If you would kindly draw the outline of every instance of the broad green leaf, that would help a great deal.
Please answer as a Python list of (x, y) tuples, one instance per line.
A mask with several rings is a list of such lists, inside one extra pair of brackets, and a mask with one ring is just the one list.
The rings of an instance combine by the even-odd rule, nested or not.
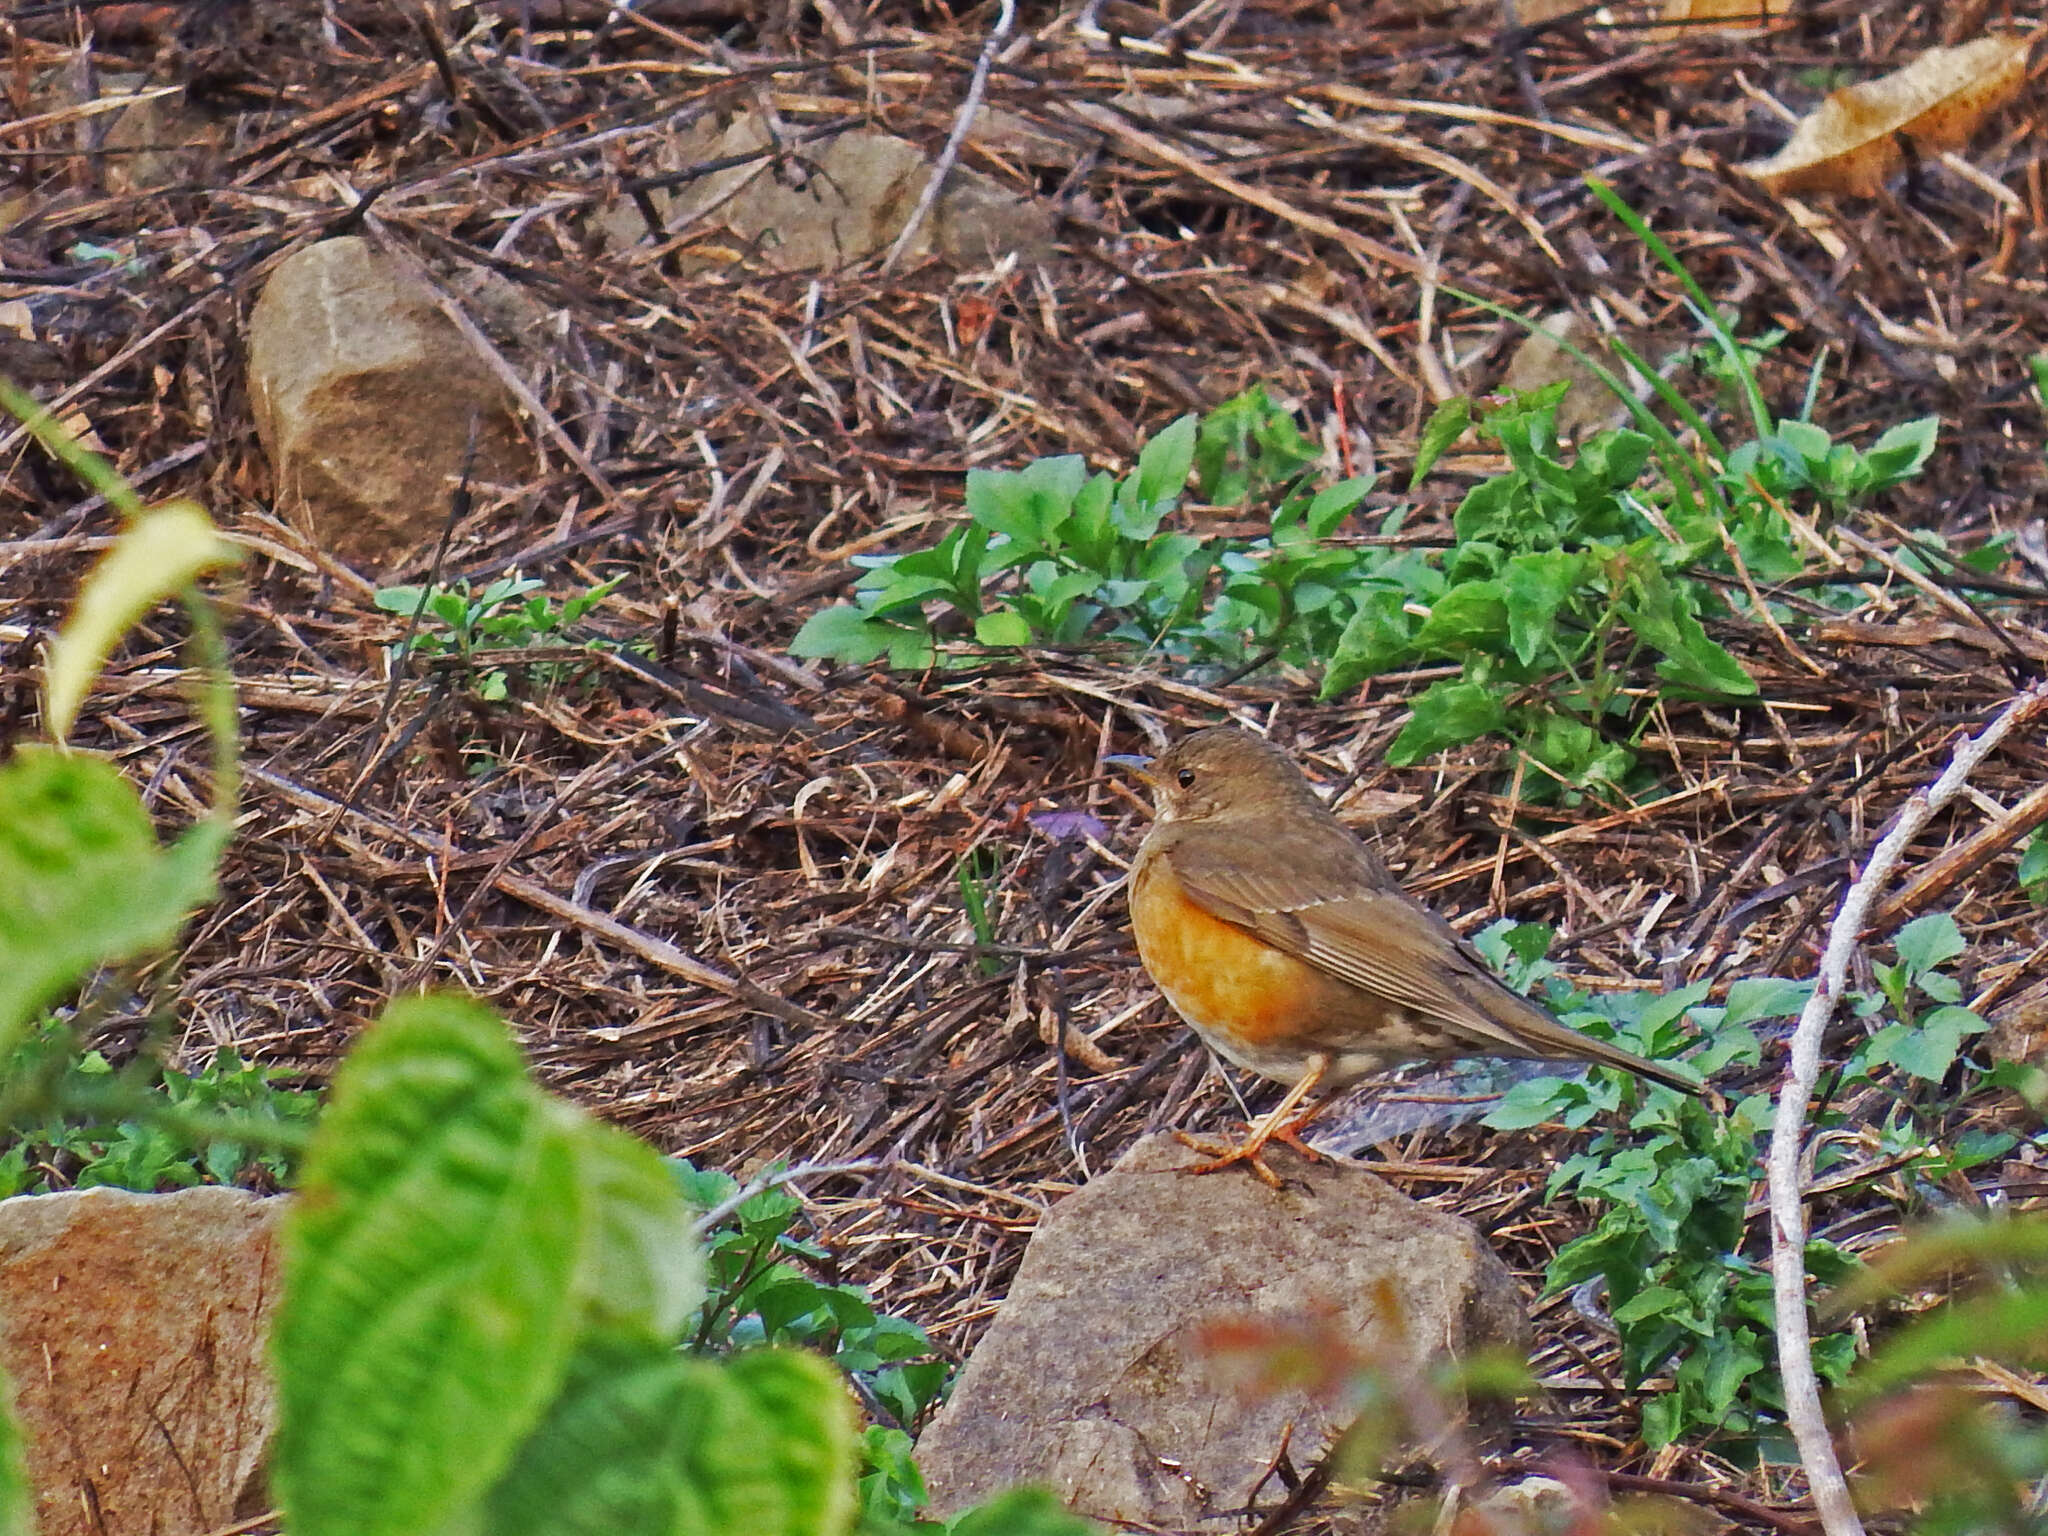
[(592, 1119), (583, 1119), (577, 1128), (582, 1185), (596, 1206), (596, 1239), (581, 1284), (587, 1305), (585, 1326), (616, 1332), (639, 1330), (652, 1345), (672, 1344), (703, 1297), (705, 1264), (694, 1230), (694, 1214), (660, 1155), (633, 1135)]
[(1439, 654), (1458, 655), (1471, 650), (1493, 651), (1506, 634), (1509, 618), (1502, 584), (1492, 581), (1470, 581), (1451, 588), (1436, 602), (1414, 637), (1415, 650), (1425, 655)]
[(1874, 1350), (1870, 1359), (1852, 1376), (1847, 1390), (1853, 1400), (1865, 1400), (1951, 1362), (1976, 1357), (2031, 1363), (2039, 1361), (2041, 1340), (2048, 1337), (2048, 1287), (2001, 1289), (1969, 1300), (1954, 1302), (1927, 1319), (1908, 1325)]
[(1373, 476), (1365, 475), (1343, 480), (1320, 491), (1311, 500), (1305, 515), (1305, 525), (1309, 534), (1319, 540), (1329, 537), (1347, 516), (1370, 492), (1374, 483)]
[(51, 736), (60, 741), (67, 737), (80, 705), (117, 641), (143, 615), (204, 572), (234, 563), (239, 557), (234, 547), (221, 539), (207, 513), (194, 502), (179, 499), (146, 514), (124, 530), (86, 578), (70, 614), (49, 649), (45, 721)]
[(854, 665), (865, 665), (877, 659), (887, 651), (899, 632), (895, 627), (869, 618), (861, 609), (847, 605), (837, 605), (812, 614), (789, 644), (791, 654), (800, 658), (823, 658)]
[(1872, 490), (1886, 489), (1912, 477), (1922, 469), (1935, 448), (1940, 426), (1939, 417), (1929, 415), (1896, 425), (1882, 434), (1866, 457), (1875, 480)]
[(1405, 594), (1388, 588), (1371, 588), (1359, 595), (1357, 607), (1340, 635), (1333, 660), (1324, 675), (1319, 696), (1326, 700), (1348, 691), (1366, 678), (1391, 669), (1414, 656), (1412, 637), (1417, 621), (1405, 612)]
[(1555, 635), (1557, 614), (1571, 596), (1585, 566), (1584, 557), (1560, 550), (1515, 555), (1508, 560), (1499, 581), (1505, 600), (1509, 642), (1518, 660), (1525, 666), (1531, 665)]
[(1449, 679), (1435, 683), (1415, 700), (1412, 717), (1389, 747), (1385, 760), (1392, 766), (1407, 767), (1439, 750), (1468, 742), (1503, 727), (1507, 715), (1499, 693), (1483, 684)]
[(1654, 444), (1648, 436), (1632, 430), (1618, 429), (1599, 434), (1587, 443), (1578, 456), (1578, 467), (1597, 483), (1605, 487), (1617, 489), (1631, 485), (1639, 478), (1654, 452)]
[(380, 588), (373, 595), (373, 604), (378, 610), (410, 617), (419, 609), (424, 588), (417, 585), (402, 585)]
[(1523, 1130), (1545, 1123), (1555, 1118), (1561, 1107), (1559, 1096), (1563, 1081), (1553, 1077), (1540, 1077), (1516, 1082), (1502, 1095), (1499, 1103), (1483, 1117), (1482, 1125), (1499, 1130)]
[(1193, 462), (1198, 420), (1194, 414), (1186, 414), (1149, 439), (1140, 451), (1137, 468), (1136, 496), (1149, 505), (1166, 506), (1177, 500), (1185, 487)]
[(31, 1536), (35, 1529), (35, 1496), (26, 1473), (24, 1440), (15, 1412), (12, 1385), (4, 1374), (0, 1374), (0, 1536)]
[(947, 1536), (1101, 1536), (1102, 1527), (1067, 1510), (1050, 1491), (1035, 1487), (1023, 1487), (1007, 1491), (957, 1516), (946, 1525)]
[(980, 616), (975, 622), (975, 637), (979, 644), (995, 647), (1021, 647), (1029, 644), (1032, 639), (1032, 627), (1023, 615), (1011, 608), (998, 608)]
[(838, 1536), (850, 1526), (855, 1482), (855, 1414), (846, 1386), (823, 1359), (793, 1351), (757, 1351), (720, 1363), (601, 1335), (580, 1348), (567, 1386), (490, 1497), (489, 1529), (497, 1536), (780, 1536)]
[[(285, 1293), (272, 1335), (281, 1414), (271, 1479), (294, 1536), (427, 1536), (466, 1520), (555, 1396), (564, 1380), (594, 1261), (617, 1250), (621, 1221), (607, 1231), (584, 1175), (592, 1147), (583, 1118), (533, 1085), (504, 1026), (484, 1007), (455, 998), (430, 996), (399, 1001), (358, 1041), (338, 1075), (283, 1233)], [(633, 1286), (596, 1286), (609, 1303)]]
[(859, 1424), (854, 1401), (842, 1377), (830, 1364), (812, 1353), (794, 1350), (763, 1350), (740, 1354), (726, 1362), (728, 1377), (744, 1392), (770, 1430), (767, 1441), (747, 1448), (773, 1472), (785, 1498), (787, 1536), (844, 1532), (852, 1518)]
[(1415, 463), (1409, 483), (1411, 491), (1418, 486), (1442, 456), (1465, 432), (1472, 422), (1472, 401), (1465, 397), (1455, 397), (1439, 405), (1426, 423), (1418, 440)]
[(0, 1060), (16, 1031), (98, 965), (128, 959), (171, 944), (187, 915), (210, 899), (225, 832), (212, 819), (193, 826), (168, 850), (160, 848), (139, 795), (117, 770), (99, 758), (26, 743), (0, 769)]
[(1947, 913), (1932, 913), (1905, 924), (1895, 935), (1894, 945), (1900, 958), (1915, 975), (1931, 970), (1964, 953), (1967, 946), (1952, 915)]
[(1796, 981), (1770, 977), (1739, 979), (1731, 983), (1727, 994), (1726, 1011), (1721, 1022), (1723, 1026), (1743, 1025), (1762, 1019), (1796, 1017), (1803, 1009), (1815, 986), (1811, 980)]
[(2033, 833), (2026, 846), (2019, 863), (2016, 877), (2030, 899), (2038, 905), (2048, 903), (2048, 828), (2039, 828)]

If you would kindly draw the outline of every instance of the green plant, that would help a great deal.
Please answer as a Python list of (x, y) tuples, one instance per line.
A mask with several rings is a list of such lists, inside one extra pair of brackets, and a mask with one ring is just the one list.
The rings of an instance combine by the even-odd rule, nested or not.
[(6, 1078), (17, 1083), (56, 1073), (47, 1093), (48, 1115), (41, 1124), (14, 1130), (0, 1154), (0, 1196), (102, 1186), (147, 1191), (252, 1181), (273, 1189), (291, 1182), (298, 1145), (291, 1132), (309, 1130), (318, 1105), (317, 1094), (285, 1086), (286, 1072), (244, 1062), (236, 1052), (224, 1049), (193, 1074), (158, 1068), (147, 1055), (119, 1071), (97, 1050), (76, 1051), (68, 1033), (49, 1024), (20, 1048)]
[(2038, 905), (2048, 904), (2048, 826), (2036, 830), (2029, 836), (2017, 868), (2017, 879), (2029, 898)]
[[(1749, 1229), (1746, 1210), (1757, 1181), (1772, 1108), (1763, 1094), (1743, 1096), (1726, 1113), (1598, 1067), (1582, 1079), (1534, 1078), (1515, 1085), (1485, 1122), (1497, 1130), (1517, 1130), (1552, 1121), (1576, 1128), (1604, 1118), (1604, 1129), (1551, 1173), (1546, 1198), (1576, 1197), (1599, 1213), (1592, 1231), (1562, 1247), (1550, 1264), (1545, 1287), (1557, 1293), (1597, 1280), (1603, 1286), (1630, 1386), (1668, 1370), (1674, 1386), (1643, 1405), (1643, 1434), (1653, 1447), (1702, 1433), (1774, 1447), (1783, 1410), (1772, 1349), (1775, 1328), (1765, 1238)], [(1908, 925), (1896, 936), (1897, 963), (1879, 968), (1881, 993), (1851, 999), (1868, 1030), (1844, 1077), (1874, 1084), (1892, 1100), (1883, 1144), (1928, 1179), (2009, 1151), (2011, 1137), (1968, 1132), (1945, 1147), (1916, 1107), (1919, 1087), (1947, 1079), (1967, 1038), (1985, 1026), (1954, 1003), (1956, 981), (1940, 968), (1963, 948), (1952, 919), (1936, 914)], [(1761, 1060), (1755, 1024), (1797, 1015), (1813, 984), (1751, 977), (1732, 983), (1722, 1006), (1707, 1006), (1704, 981), (1672, 993), (1624, 992), (1592, 997), (1562, 985), (1543, 953), (1550, 936), (1541, 926), (1496, 924), (1477, 940), (1517, 986), (1546, 985), (1548, 1005), (1569, 1023), (1655, 1056), (1676, 1050), (1688, 1018), (1705, 1043), (1688, 1059), (1709, 1078), (1726, 1065)], [(1824, 1381), (1841, 1383), (1854, 1360), (1853, 1336), (1841, 1330), (1815, 1339), (1815, 1366)], [(1807, 1266), (1825, 1284), (1846, 1279), (1854, 1262), (1828, 1242), (1812, 1241)], [(1823, 1149), (1815, 1175), (1840, 1165), (1841, 1149)], [(1937, 1002), (1922, 1013), (1915, 993)]]
[[(865, 1405), (900, 1429), (915, 1429), (939, 1400), (950, 1378), (950, 1365), (935, 1356), (930, 1338), (914, 1322), (877, 1312), (865, 1292), (853, 1286), (815, 1281), (803, 1267), (830, 1264), (827, 1252), (792, 1232), (805, 1213), (802, 1201), (782, 1188), (767, 1188), (752, 1196), (702, 1236), (707, 1268), (705, 1297), (684, 1333), (693, 1351), (714, 1354), (770, 1345), (802, 1345), (826, 1355), (850, 1377)], [(723, 1205), (739, 1190), (732, 1177), (675, 1159), (670, 1165), (687, 1202), (701, 1212)]]
[[(929, 549), (894, 556), (861, 556), (856, 603), (827, 608), (809, 619), (792, 642), (794, 654), (862, 664), (886, 657), (893, 667), (914, 668), (973, 659), (947, 641), (972, 639), (978, 646), (1075, 645), (1090, 640), (1153, 647), (1189, 664), (1236, 664), (1267, 651), (1313, 664), (1326, 655), (1345, 619), (1341, 600), (1357, 572), (1376, 563), (1374, 553), (1328, 544), (1330, 536), (1370, 489), (1362, 478), (1316, 489), (1313, 468), (1318, 459), (1283, 408), (1257, 386), (1200, 419), (1184, 416), (1143, 445), (1135, 470), (1121, 479), (1089, 473), (1078, 455), (1041, 459), (1018, 471), (970, 471), (966, 482), (966, 518)], [(1269, 495), (1274, 501), (1266, 536), (1210, 538), (1161, 529), (1177, 505), (1192, 469), (1200, 495), (1231, 506)]]
[[(474, 591), (466, 578), (447, 586), (395, 585), (379, 589), (372, 600), (379, 609), (421, 622), (409, 639), (389, 648), (393, 666), (407, 654), (427, 656), (454, 655), (469, 663), (477, 652), (561, 647), (575, 643), (569, 631), (619, 585), (615, 578), (559, 603), (545, 593), (543, 582), (513, 574)], [(484, 669), (476, 684), (477, 696), (487, 702), (503, 701), (508, 695), (510, 676), (505, 666)], [(545, 663), (528, 663), (525, 669), (532, 681), (544, 685), (560, 678), (560, 667)]]
[[(272, 1344), (281, 1415), (270, 1475), (290, 1528), (305, 1535), (420, 1536), (449, 1531), (719, 1530), (773, 1536), (842, 1536), (857, 1518), (856, 1407), (832, 1362), (768, 1338), (812, 1333), (915, 1417), (938, 1384), (916, 1373), (925, 1341), (845, 1288), (817, 1286), (775, 1258), (745, 1283), (706, 1292), (707, 1262), (683, 1188), (651, 1148), (542, 1091), (501, 1022), (481, 1005), (442, 996), (399, 1001), (352, 1046), (311, 1142), (282, 1238), (284, 1286)], [(43, 1017), (100, 972), (84, 1012), (175, 940), (187, 914), (210, 897), (236, 794), (233, 699), (214, 613), (193, 577), (223, 558), (209, 521), (191, 504), (149, 514), (97, 463), (87, 465), (136, 524), (116, 541), (52, 645), (47, 720), (63, 733), (124, 626), (173, 591), (194, 615), (205, 673), (199, 700), (215, 744), (215, 805), (169, 848), (160, 845), (141, 797), (111, 764), (83, 753), (25, 744), (0, 765), (0, 1135), (23, 1136), (125, 1084), (87, 1058), (72, 1026)], [(224, 1061), (164, 1094), (122, 1098), (143, 1122), (281, 1153), (304, 1139), (290, 1119), (247, 1112), (272, 1082)], [(953, 1521), (951, 1531), (1076, 1536), (1088, 1529), (1029, 1493), (1008, 1495)], [(787, 1253), (789, 1215), (770, 1202), (739, 1215), (720, 1263)], [(0, 1410), (0, 1534), (27, 1530), (29, 1502), (13, 1418)], [(706, 1317), (732, 1350), (714, 1357), (677, 1348)], [(29, 423), (61, 456), (82, 457), (31, 408)], [(739, 1348), (756, 1326), (763, 1346)]]
[[(1621, 341), (1609, 342), (1615, 358), (1647, 381), (1676, 429), (1636, 399), (1616, 373), (1570, 346), (1631, 408), (1637, 423), (1567, 450), (1554, 429), (1564, 385), (1490, 404), (1449, 400), (1423, 430), (1411, 483), (1419, 483), (1468, 430), (1497, 446), (1509, 467), (1463, 497), (1448, 551), (1392, 550), (1339, 536), (1371, 487), (1363, 478), (1320, 487), (1320, 455), (1262, 385), (1200, 417), (1182, 417), (1145, 445), (1131, 474), (1089, 476), (1079, 457), (1041, 459), (1016, 472), (970, 472), (965, 518), (928, 550), (862, 557), (855, 602), (816, 613), (791, 642), (796, 655), (910, 668), (969, 663), (978, 648), (1127, 642), (1187, 667), (1235, 670), (1272, 661), (1319, 672), (1325, 699), (1386, 672), (1451, 661), (1460, 672), (1425, 689), (1387, 755), (1399, 766), (1489, 735), (1505, 736), (1537, 771), (1524, 777), (1524, 800), (1633, 788), (1640, 778), (1637, 744), (1659, 697), (1751, 698), (1755, 681), (1705, 626), (1736, 612), (1727, 594), (1800, 573), (1812, 532), (1794, 518), (1825, 522), (1918, 474), (1932, 454), (1939, 422), (1930, 416), (1890, 428), (1867, 450), (1836, 441), (1810, 419), (1820, 377), (1817, 364), (1798, 417), (1779, 420), (1766, 405), (1755, 367), (1780, 337), (1742, 343), (1676, 257), (1628, 206), (1596, 182), (1594, 190), (1681, 283), (1706, 338), (1698, 363), (1751, 433), (1731, 450), (1699, 412)], [(1220, 505), (1272, 504), (1264, 535), (1203, 537), (1165, 528), (1192, 469), (1198, 494)], [(1953, 557), (1930, 541), (1926, 555), (1995, 562), (1996, 548)], [(1398, 531), (1405, 514), (1396, 508), (1381, 520), (1382, 536)], [(1462, 296), (1519, 324), (1529, 323), (1481, 298)], [(1777, 607), (1762, 616), (1779, 626), (1795, 617)], [(1641, 687), (1644, 663), (1655, 671), (1655, 691)]]

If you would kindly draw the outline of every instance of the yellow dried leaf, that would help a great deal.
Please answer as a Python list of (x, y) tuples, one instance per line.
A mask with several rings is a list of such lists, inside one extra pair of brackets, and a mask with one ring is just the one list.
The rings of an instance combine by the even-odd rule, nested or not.
[(1702, 23), (1712, 23), (1717, 31), (1752, 31), (1760, 29), (1789, 11), (1791, 0), (1665, 0), (1664, 22), (1678, 24), (1659, 28), (1655, 35), (1658, 40), (1669, 40), (1700, 32)]
[(1776, 155), (1742, 168), (1777, 193), (1813, 191), (1872, 196), (1904, 159), (1903, 140), (1910, 139), (1920, 154), (1963, 148), (1988, 114), (2010, 100), (2024, 84), (2031, 35), (1997, 33), (1956, 48), (1934, 48), (1891, 75), (1836, 91), (1797, 126), (1790, 142)]
[(236, 562), (239, 552), (220, 538), (212, 521), (196, 503), (180, 499), (153, 509), (123, 531), (87, 578), (70, 615), (50, 647), (46, 677), (45, 723), (52, 737), (60, 742), (67, 736), (80, 704), (119, 637), (148, 610), (203, 572)]

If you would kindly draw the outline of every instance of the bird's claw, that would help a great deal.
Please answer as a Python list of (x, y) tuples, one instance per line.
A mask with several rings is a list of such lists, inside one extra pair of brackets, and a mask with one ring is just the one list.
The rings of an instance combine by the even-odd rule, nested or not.
[(1330, 1156), (1307, 1145), (1292, 1126), (1279, 1128), (1265, 1136), (1251, 1136), (1238, 1144), (1176, 1130), (1172, 1133), (1176, 1140), (1205, 1156), (1208, 1160), (1191, 1166), (1182, 1171), (1195, 1175), (1211, 1174), (1241, 1163), (1267, 1186), (1276, 1190), (1282, 1187), (1282, 1180), (1264, 1160), (1264, 1150), (1271, 1142), (1281, 1142), (1311, 1162), (1331, 1162)]

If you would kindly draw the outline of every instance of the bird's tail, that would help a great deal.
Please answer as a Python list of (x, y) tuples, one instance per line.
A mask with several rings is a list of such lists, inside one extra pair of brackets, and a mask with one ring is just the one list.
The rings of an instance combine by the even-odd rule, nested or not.
[(1514, 1000), (1513, 1018), (1501, 1018), (1497, 1021), (1525, 1047), (1527, 1056), (1539, 1059), (1576, 1059), (1613, 1067), (1696, 1097), (1707, 1097), (1712, 1091), (1693, 1076), (1684, 1075), (1673, 1065), (1650, 1060), (1619, 1046), (1582, 1033), (1558, 1021), (1534, 1003), (1502, 988), (1502, 994)]

